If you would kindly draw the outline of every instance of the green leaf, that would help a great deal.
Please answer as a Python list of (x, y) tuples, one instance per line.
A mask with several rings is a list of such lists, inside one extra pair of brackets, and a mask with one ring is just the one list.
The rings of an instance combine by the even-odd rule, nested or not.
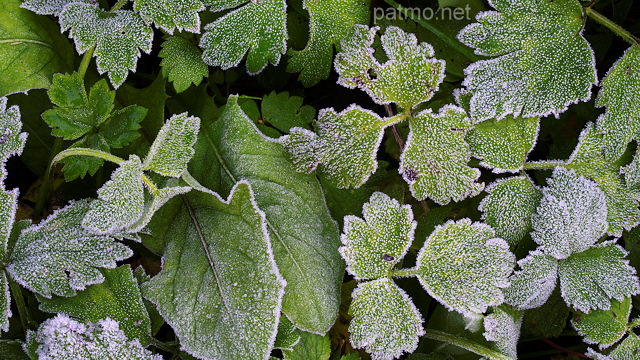
[(495, 232), (488, 225), (481, 223), (473, 223), (468, 218), (456, 222), (450, 221), (443, 225), (437, 227), (427, 239), (423, 247), (418, 254), (416, 267), (418, 279), (425, 290), (433, 297), (450, 310), (454, 310), (464, 315), (485, 312), (489, 306), (497, 306), (503, 303), (503, 289), (509, 285), (508, 277), (514, 268), (515, 257), (509, 250), (508, 244), (503, 240), (495, 237)]
[(284, 359), (287, 360), (328, 360), (331, 354), (331, 342), (328, 335), (324, 335), (324, 336), (301, 331), (297, 330), (296, 332), (300, 340), (297, 342), (292, 351), (288, 350), (283, 351)]
[(69, 316), (86, 321), (94, 322), (108, 318), (119, 323), (119, 327), (129, 339), (138, 339), (143, 346), (149, 345), (151, 333), (151, 323), (140, 293), (137, 282), (134, 278), (129, 264), (113, 269), (102, 269), (105, 280), (102, 284), (91, 285), (71, 298), (59, 297), (54, 297), (50, 299), (41, 298), (39, 308), (43, 311), (53, 313), (63, 313)]
[(301, 340), (301, 336), (303, 332), (297, 330), (291, 321), (285, 316), (281, 316), (278, 326), (278, 331), (276, 336), (274, 345), (274, 349), (293, 350), (295, 345)]
[(527, 0), (516, 3), (504, 0), (495, 0), (490, 3), (497, 11), (480, 12), (476, 18), (478, 23), (470, 24), (459, 32), (458, 40), (475, 49), (475, 53), (492, 57), (491, 59), (477, 61), (465, 69), (465, 79), (462, 84), (472, 93), (470, 115), (479, 121), (495, 118), (501, 119), (510, 114), (528, 117), (563, 113), (570, 104), (591, 99), (591, 87), (597, 82), (594, 53), (582, 34), (584, 22), (582, 5), (576, 0), (541, 1)]
[(20, 7), (30, 10), (38, 14), (43, 15), (53, 15), (58, 16), (59, 14), (67, 4), (76, 2), (85, 3), (89, 3), (89, 0), (25, 0)]
[[(4, 181), (7, 175), (5, 168), (5, 164), (8, 158), (14, 155), (20, 155), (25, 145), (27, 138), (27, 132), (21, 132), (22, 127), (22, 123), (20, 119), (20, 110), (18, 106), (12, 106), (7, 108), (7, 97), (0, 97), (0, 183), (4, 189)], [(10, 224), (8, 230), (2, 230), (3, 234), (10, 230)], [(8, 224), (12, 223), (11, 220)], [(6, 207), (1, 208), (6, 209)]]
[(540, 307), (533, 309), (527, 310), (524, 315), (524, 319), (522, 328), (527, 332), (535, 336), (546, 337), (558, 337), (562, 332), (566, 325), (566, 321), (569, 315), (569, 308), (561, 297), (559, 287), (556, 287), (547, 301)]
[(576, 330), (584, 337), (584, 342), (591, 344), (599, 344), (600, 349), (608, 347), (618, 341), (626, 334), (627, 328), (627, 324), (631, 310), (631, 298), (626, 298), (622, 301), (613, 300), (611, 303), (611, 308), (607, 310), (596, 310), (586, 313), (578, 311), (572, 318), (571, 323)]
[(605, 157), (610, 160), (615, 160), (623, 154), (628, 143), (633, 140), (640, 140), (640, 98), (640, 46), (631, 46), (617, 62), (611, 67), (601, 85), (602, 87), (596, 100), (596, 107), (606, 107), (606, 111), (597, 119), (597, 131), (603, 134), (603, 144)]
[(28, 355), (25, 352), (22, 347), (23, 342), (20, 340), (0, 340), (0, 358), (7, 360), (26, 360), (30, 359)]
[(482, 213), (482, 219), (496, 231), (497, 236), (508, 242), (512, 249), (516, 247), (525, 236), (532, 230), (531, 219), (531, 215), (534, 214), (542, 196), (542, 191), (534, 185), (528, 177), (524, 176), (499, 179), (493, 183), (487, 186), (485, 190), (488, 194), (480, 204), (479, 209)]
[(515, 310), (503, 305), (494, 309), (493, 313), (485, 317), (484, 322), (485, 331), (483, 335), (488, 340), (494, 342), (494, 348), (501, 353), (506, 355), (511, 359), (518, 359), (517, 347), (522, 325), (523, 313), (522, 311)]
[(375, 359), (383, 360), (396, 358), (405, 353), (411, 353), (417, 348), (419, 339), (424, 333), (422, 325), (422, 317), (408, 295), (389, 278), (383, 278), (376, 280), (359, 284), (352, 294), (353, 300), (350, 307), (349, 312), (353, 316), (349, 328), (351, 345), (355, 348), (363, 348)]
[(269, 62), (275, 65), (279, 63), (281, 56), (286, 50), (287, 31), (286, 26), (286, 4), (284, 0), (263, 0), (257, 1), (235, 0), (213, 2), (210, 11), (218, 11), (246, 3), (246, 4), (224, 15), (205, 27), (206, 31), (201, 38), (200, 47), (204, 49), (203, 58), (204, 62), (211, 66), (218, 66), (225, 70), (238, 65), (247, 53), (247, 70), (249, 74), (256, 74), (262, 71)]
[(299, 79), (305, 87), (313, 86), (320, 81), (328, 78), (333, 60), (333, 50), (334, 46), (338, 49), (341, 41), (349, 32), (355, 24), (367, 24), (369, 20), (369, 9), (370, 5), (368, 0), (304, 0), (303, 6), (309, 13), (309, 37), (306, 47), (299, 51), (291, 49), (287, 52), (290, 56), (287, 68), (287, 72), (300, 72)]
[(70, 45), (65, 37), (59, 33), (58, 26), (47, 17), (37, 15), (25, 9), (20, 8), (22, 0), (4, 0), (0, 6), (0, 51), (1, 55), (0, 62), (0, 96), (37, 88), (50, 88), (53, 74), (58, 73), (70, 72), (74, 67), (74, 55)]
[(187, 166), (194, 154), (194, 149), (193, 147), (197, 140), (200, 126), (200, 119), (196, 117), (190, 116), (186, 113), (174, 115), (163, 125), (152, 145), (147, 156), (144, 161), (143, 168), (166, 176), (179, 177), (187, 170)]
[(640, 354), (640, 339), (636, 334), (631, 334), (626, 337), (624, 341), (619, 345), (610, 353), (606, 356), (598, 353), (589, 348), (586, 355), (594, 359), (599, 360), (633, 360), (637, 359)]
[(396, 103), (404, 109), (409, 109), (430, 99), (437, 90), (444, 77), (445, 62), (434, 58), (433, 48), (429, 44), (423, 43), (419, 44), (414, 34), (407, 33), (396, 27), (387, 27), (385, 34), (381, 36), (381, 42), (388, 60), (381, 65), (374, 56), (372, 45), (379, 27), (370, 28), (364, 25), (356, 25), (352, 33), (341, 41), (342, 51), (336, 55), (335, 66), (336, 70), (340, 76), (338, 83), (349, 88), (359, 88), (367, 93), (378, 104)]
[[(87, 174), (94, 175), (103, 164), (104, 160), (100, 158), (87, 156), (70, 156), (59, 161), (64, 164), (63, 170), (65, 179), (68, 182), (80, 177), (86, 176)], [(67, 149), (78, 148), (86, 148), (103, 151), (109, 153), (110, 148), (105, 139), (97, 134), (89, 134), (75, 142)]]
[(113, 86), (117, 88), (124, 82), (130, 70), (135, 72), (137, 60), (140, 56), (140, 50), (150, 54), (153, 37), (153, 30), (147, 26), (136, 12), (121, 10), (113, 12), (105, 12), (96, 4), (72, 3), (64, 7), (59, 16), (59, 20), (62, 31), (70, 30), (70, 36), (74, 39), (77, 52), (82, 54), (95, 46), (94, 54), (98, 70), (101, 74), (107, 72)]
[(80, 224), (90, 207), (86, 201), (74, 202), (62, 209), (57, 211), (39, 224), (31, 226), (21, 232), (10, 256), (6, 269), (13, 279), (26, 288), (47, 298), (54, 294), (62, 296), (72, 296), (76, 294), (76, 290), (83, 290), (87, 285), (100, 283), (105, 279), (97, 268), (103, 267), (112, 268), (116, 266), (116, 261), (126, 259), (132, 255), (132, 251), (122, 244), (115, 242), (110, 237), (93, 235), (82, 228)]
[(264, 122), (273, 126), (284, 133), (289, 133), (293, 127), (300, 127), (308, 129), (311, 122), (316, 114), (316, 110), (312, 107), (308, 105), (303, 105), (303, 98), (298, 96), (289, 96), (289, 92), (285, 92), (277, 93), (273, 91), (269, 94), (264, 96), (261, 103), (261, 111)]
[(340, 249), (340, 253), (347, 263), (347, 271), (357, 280), (382, 278), (388, 276), (391, 269), (403, 259), (413, 241), (416, 223), (413, 219), (413, 213), (409, 205), (400, 205), (398, 201), (380, 192), (376, 192), (370, 197), (369, 202), (364, 204), (362, 211), (365, 219), (352, 216), (345, 216), (343, 234), (341, 238), (343, 245)]
[(272, 252), (264, 214), (256, 205), (251, 187), (245, 182), (239, 182), (232, 190), (226, 202), (213, 193), (191, 192), (183, 202), (172, 202), (178, 206), (175, 217), (159, 219), (171, 225), (166, 235), (171, 239), (164, 252), (162, 272), (142, 285), (143, 295), (157, 305), (159, 311), (177, 334), (183, 349), (199, 358), (252, 359), (263, 359), (268, 357), (275, 339), (285, 283), (277, 269)]
[(172, 35), (175, 29), (179, 31), (185, 30), (194, 33), (200, 33), (200, 23), (199, 12), (205, 9), (204, 4), (199, 0), (135, 0), (134, 5), (134, 10), (140, 13), (140, 17), (148, 23), (154, 23), (160, 29), (162, 29)]
[(199, 85), (203, 78), (208, 76), (209, 72), (207, 65), (202, 61), (202, 51), (190, 41), (179, 36), (170, 36), (162, 45), (162, 49), (158, 55), (163, 59), (160, 64), (162, 68), (162, 75), (172, 81), (177, 94), (187, 89), (192, 84)]
[(528, 256), (518, 261), (520, 270), (515, 272), (510, 278), (511, 285), (505, 291), (505, 302), (519, 309), (530, 309), (537, 308), (545, 304), (556, 287), (558, 272), (558, 260), (537, 250), (536, 250), (529, 253)]
[(480, 171), (467, 165), (471, 155), (471, 151), (464, 139), (465, 133), (472, 125), (470, 120), (462, 109), (451, 105), (447, 105), (441, 109), (439, 114), (435, 114), (429, 109), (420, 113), (410, 120), (410, 133), (400, 158), (401, 163), (399, 170), (405, 180), (409, 184), (412, 195), (419, 200), (429, 198), (441, 205), (445, 205), (452, 200), (459, 201), (465, 198), (477, 195), (483, 188), (485, 184), (476, 182), (480, 175)]

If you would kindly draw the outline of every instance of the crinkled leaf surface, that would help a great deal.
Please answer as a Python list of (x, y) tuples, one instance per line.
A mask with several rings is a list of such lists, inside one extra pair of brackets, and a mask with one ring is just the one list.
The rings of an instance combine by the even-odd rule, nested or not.
[(124, 82), (130, 70), (135, 71), (137, 61), (140, 56), (140, 50), (150, 53), (153, 37), (153, 30), (147, 26), (139, 15), (133, 11), (120, 10), (113, 12), (106, 12), (100, 9), (97, 4), (73, 3), (66, 6), (59, 15), (60, 26), (63, 31), (70, 30), (70, 37), (74, 39), (77, 52), (82, 54), (94, 46), (97, 68), (101, 74), (107, 72), (113, 86), (117, 88)]
[(572, 318), (571, 323), (576, 330), (583, 336), (586, 343), (593, 344), (599, 344), (600, 349), (608, 347), (619, 340), (626, 334), (627, 328), (627, 324), (631, 310), (631, 299), (626, 297), (623, 301), (611, 300), (611, 309), (605, 310), (594, 310), (588, 313), (578, 311)]
[(302, 127), (310, 130), (309, 125), (316, 115), (316, 111), (311, 105), (303, 105), (304, 98), (299, 96), (290, 96), (288, 91), (278, 93), (273, 91), (269, 94), (264, 96), (261, 103), (261, 111), (264, 122), (270, 124), (279, 130), (285, 133), (289, 133), (292, 127)]
[(520, 269), (513, 274), (510, 278), (511, 285), (505, 290), (505, 302), (519, 309), (530, 309), (539, 307), (546, 303), (549, 298), (556, 287), (558, 272), (558, 261), (554, 258), (545, 254), (538, 250), (531, 252), (528, 256), (518, 261)]
[(508, 114), (527, 116), (542, 116), (564, 112), (570, 104), (590, 99), (592, 86), (597, 82), (594, 54), (589, 44), (582, 35), (584, 19), (581, 4), (576, 0), (526, 0), (518, 2), (506, 0), (494, 0), (489, 3), (498, 11), (480, 12), (477, 17), (478, 22), (467, 26), (458, 35), (459, 40), (475, 49), (476, 53), (492, 57), (491, 59), (477, 61), (465, 69), (466, 76), (463, 84), (472, 94), (470, 109), (471, 117), (480, 121), (493, 118), (502, 119)]
[(97, 236), (85, 230), (81, 225), (81, 221), (89, 210), (90, 206), (86, 201), (77, 201), (56, 212), (39, 224), (30, 227), (22, 231), (10, 255), (9, 262), (6, 268), (11, 277), (23, 286), (36, 293), (48, 298), (53, 294), (63, 296), (72, 296), (76, 294), (76, 290), (83, 290), (87, 285), (100, 283), (105, 279), (97, 268), (103, 267), (112, 268), (116, 266), (116, 261), (125, 259), (132, 255), (132, 250), (106, 236)]
[(349, 32), (355, 24), (367, 24), (369, 20), (369, 0), (305, 0), (302, 5), (309, 13), (309, 39), (305, 48), (299, 51), (290, 49), (288, 53), (290, 57), (287, 68), (287, 72), (300, 72), (299, 79), (305, 87), (316, 85), (320, 80), (328, 78), (333, 60), (333, 47), (339, 48), (340, 42)]
[(423, 335), (422, 318), (419, 312), (408, 295), (389, 278), (383, 278), (376, 280), (359, 284), (352, 294), (353, 300), (350, 307), (349, 312), (353, 317), (349, 326), (350, 340), (354, 348), (364, 348), (373, 360), (390, 360), (398, 357), (404, 353), (411, 353), (417, 348), (419, 337)]
[(640, 339), (636, 334), (631, 334), (626, 337), (624, 341), (619, 345), (610, 353), (606, 356), (598, 353), (589, 348), (586, 354), (594, 359), (599, 360), (633, 360), (637, 359), (640, 355)]
[(172, 202), (177, 206), (173, 217), (156, 219), (170, 225), (168, 232), (162, 235), (171, 239), (164, 251), (162, 272), (142, 285), (143, 295), (157, 305), (159, 311), (176, 333), (184, 350), (197, 357), (205, 359), (267, 359), (275, 340), (285, 284), (274, 261), (264, 214), (257, 206), (250, 186), (245, 182), (240, 182), (232, 189), (227, 203), (213, 193), (192, 192), (181, 201)]
[(200, 126), (200, 120), (198, 117), (190, 116), (186, 113), (174, 115), (163, 125), (152, 145), (147, 156), (144, 160), (143, 167), (146, 170), (150, 170), (166, 176), (176, 177), (180, 177), (187, 168), (187, 166), (194, 153), (194, 145), (196, 141)]
[(625, 53), (611, 68), (602, 83), (602, 88), (596, 100), (596, 106), (606, 107), (606, 111), (597, 120), (597, 131), (603, 134), (603, 143), (605, 156), (612, 161), (621, 156), (630, 140), (640, 140), (640, 101), (640, 46), (631, 46)]
[(443, 206), (452, 200), (457, 201), (478, 194), (483, 188), (484, 184), (475, 182), (480, 175), (480, 171), (467, 165), (471, 155), (471, 151), (464, 139), (465, 133), (472, 125), (470, 120), (461, 108), (449, 105), (441, 109), (439, 114), (435, 114), (430, 110), (423, 111), (410, 120), (410, 133), (400, 159), (401, 163), (399, 171), (410, 186), (411, 192), (416, 199), (421, 200), (428, 198)]
[(393, 199), (381, 192), (376, 192), (370, 197), (369, 202), (364, 204), (362, 212), (364, 219), (353, 216), (346, 216), (344, 222), (344, 231), (341, 238), (343, 245), (340, 249), (340, 253), (347, 263), (347, 271), (357, 279), (374, 279), (386, 277), (391, 269), (402, 260), (412, 243), (416, 223), (413, 219), (413, 213), (409, 205), (400, 205), (397, 200)]
[(373, 55), (374, 51), (372, 47), (378, 27), (370, 28), (364, 25), (356, 25), (350, 34), (342, 40), (341, 46), (342, 51), (335, 56), (335, 68), (340, 76), (338, 83), (349, 88), (359, 88), (366, 92), (376, 103), (381, 104), (395, 103), (405, 109), (409, 109), (430, 99), (437, 90), (444, 77), (445, 62), (434, 58), (433, 48), (428, 43), (418, 43), (417, 39), (414, 34), (407, 33), (397, 27), (392, 26), (387, 28), (385, 34), (381, 36), (381, 42), (388, 60), (381, 65)]
[(204, 27), (206, 31), (201, 39), (200, 47), (204, 49), (203, 59), (209, 66), (218, 66), (225, 70), (238, 65), (247, 53), (247, 71), (251, 74), (259, 73), (270, 63), (275, 65), (279, 63), (281, 56), (286, 50), (286, 43), (288, 36), (286, 28), (286, 4), (284, 0), (273, 0), (247, 1), (230, 0), (226, 1), (215, 1), (210, 11), (217, 11), (246, 3)]
[(162, 29), (171, 34), (177, 29), (179, 31), (185, 30), (194, 33), (200, 33), (200, 23), (199, 12), (205, 9), (203, 2), (199, 0), (135, 0), (133, 7), (147, 23), (154, 23), (158, 28)]
[(524, 176), (500, 179), (490, 185), (485, 189), (489, 194), (484, 198), (480, 204), (479, 209), (482, 213), (482, 219), (496, 231), (497, 236), (507, 241), (512, 248), (518, 245), (521, 240), (531, 231), (531, 216), (536, 210), (542, 196), (542, 191), (534, 185), (528, 177)]
[(468, 218), (456, 222), (450, 221), (443, 225), (437, 227), (427, 239), (423, 247), (418, 254), (417, 263), (418, 279), (427, 292), (449, 309), (465, 314), (485, 312), (489, 306), (496, 306), (503, 303), (503, 289), (509, 285), (508, 276), (512, 272), (515, 262), (515, 257), (509, 250), (509, 246), (504, 240), (495, 237), (495, 232), (488, 225), (481, 223), (473, 223)]
[(624, 176), (626, 185), (632, 188), (638, 188), (638, 185), (640, 185), (640, 152), (636, 150), (636, 152), (631, 163), (626, 166), (621, 168), (621, 172)]
[(202, 61), (202, 51), (189, 40), (179, 36), (169, 36), (162, 45), (162, 49), (159, 54), (162, 59), (160, 64), (162, 68), (162, 74), (169, 79), (173, 83), (175, 90), (179, 93), (187, 89), (192, 83), (198, 85), (209, 73), (207, 65)]
[(518, 341), (522, 324), (523, 315), (523, 311), (514, 310), (507, 306), (503, 305), (494, 309), (493, 313), (485, 317), (484, 322), (485, 331), (483, 335), (488, 340), (494, 342), (493, 347), (501, 353), (508, 356), (511, 359), (518, 359), (517, 349)]

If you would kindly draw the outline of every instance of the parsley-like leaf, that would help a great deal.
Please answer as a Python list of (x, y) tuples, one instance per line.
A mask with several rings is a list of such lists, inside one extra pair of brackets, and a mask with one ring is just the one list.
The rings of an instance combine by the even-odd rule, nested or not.
[(162, 70), (162, 75), (172, 81), (177, 94), (187, 89), (192, 83), (196, 85), (200, 84), (202, 78), (208, 76), (209, 71), (207, 66), (202, 59), (202, 53), (200, 49), (188, 40), (179, 36), (170, 36), (162, 45), (162, 49), (158, 56), (164, 59), (160, 63)]

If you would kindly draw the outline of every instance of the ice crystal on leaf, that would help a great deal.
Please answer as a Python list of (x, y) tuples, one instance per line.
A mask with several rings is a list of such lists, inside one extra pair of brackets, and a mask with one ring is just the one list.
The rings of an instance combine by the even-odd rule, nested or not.
[(509, 285), (508, 277), (514, 268), (515, 257), (509, 250), (509, 246), (504, 240), (495, 237), (495, 233), (491, 227), (481, 223), (473, 223), (468, 218), (456, 222), (450, 221), (443, 225), (437, 227), (427, 239), (423, 247), (418, 254), (416, 268), (418, 272), (418, 278), (424, 289), (433, 297), (450, 309), (465, 315), (485, 312), (489, 306), (496, 306), (503, 303), (503, 289)]
[(518, 359), (517, 346), (522, 324), (523, 315), (523, 311), (514, 310), (504, 305), (494, 309), (493, 313), (485, 317), (484, 322), (485, 331), (483, 335), (488, 340), (494, 342), (494, 347), (501, 353), (507, 355), (509, 359)]
[(225, 69), (237, 66), (247, 53), (247, 70), (249, 74), (255, 74), (261, 72), (269, 62), (275, 65), (279, 63), (281, 56), (286, 50), (287, 33), (286, 26), (286, 4), (284, 0), (278, 0), (242, 1), (235, 0), (231, 1), (210, 1), (211, 11), (218, 11), (236, 6), (245, 3), (245, 4), (219, 18), (205, 27), (206, 31), (201, 38), (200, 47), (204, 49), (203, 59), (209, 66), (218, 66)]
[(167, 176), (176, 177), (180, 177), (185, 170), (195, 151), (193, 147), (196, 141), (200, 126), (200, 118), (187, 115), (187, 112), (182, 114), (174, 115), (164, 124), (153, 143), (146, 158), (144, 159), (143, 168)]
[(430, 99), (437, 90), (444, 77), (445, 61), (433, 58), (434, 51), (430, 44), (424, 43), (419, 44), (414, 34), (407, 33), (397, 27), (391, 26), (387, 28), (385, 34), (381, 36), (382, 46), (388, 59), (385, 63), (381, 64), (374, 58), (372, 45), (379, 28), (362, 25), (356, 25), (352, 33), (343, 39), (341, 45), (342, 51), (336, 55), (334, 63), (336, 70), (340, 76), (338, 83), (349, 88), (359, 88), (366, 92), (376, 103), (381, 104), (395, 103), (405, 109), (409, 109)]
[(6, 176), (5, 164), (8, 158), (13, 155), (20, 155), (26, 142), (27, 136), (26, 132), (21, 133), (22, 125), (20, 118), (20, 109), (16, 106), (7, 107), (7, 97), (0, 97), (0, 183), (3, 183)]
[(636, 360), (640, 355), (640, 339), (637, 335), (633, 334), (628, 335), (623, 342), (607, 355), (605, 355), (595, 352), (593, 349), (589, 348), (586, 355), (596, 360)]
[(70, 3), (59, 13), (59, 21), (62, 31), (70, 30), (70, 37), (74, 39), (77, 52), (82, 54), (94, 46), (97, 68), (101, 74), (107, 72), (112, 84), (117, 88), (124, 82), (130, 70), (135, 71), (137, 60), (140, 55), (140, 50), (150, 53), (153, 37), (153, 30), (147, 26), (137, 13), (131, 11), (121, 10), (113, 12), (105, 12), (96, 5), (83, 3)]
[(343, 247), (340, 248), (340, 253), (347, 263), (347, 271), (357, 279), (374, 279), (386, 277), (388, 273), (405, 255), (413, 240), (413, 236), (416, 224), (413, 220), (413, 214), (409, 205), (400, 206), (397, 201), (380, 192), (375, 192), (363, 207), (364, 220), (354, 216), (346, 216), (344, 222), (344, 232), (342, 236)]
[(613, 300), (611, 303), (611, 308), (607, 310), (595, 310), (587, 313), (578, 311), (572, 318), (571, 323), (576, 330), (583, 336), (586, 343), (593, 344), (599, 344), (600, 349), (608, 347), (622, 338), (625, 334), (627, 330), (627, 324), (631, 310), (631, 298), (626, 298), (622, 301)]
[(207, 65), (203, 62), (201, 50), (188, 40), (179, 36), (169, 36), (162, 45), (162, 49), (158, 56), (164, 59), (160, 63), (163, 76), (173, 83), (175, 89), (178, 93), (187, 89), (192, 83), (197, 85), (201, 82), (202, 78), (208, 76), (209, 73)]
[(478, 61), (465, 69), (466, 78), (463, 83), (472, 94), (470, 109), (471, 117), (480, 121), (493, 118), (502, 119), (508, 114), (528, 116), (542, 116), (564, 112), (570, 104), (591, 99), (591, 87), (597, 82), (593, 51), (583, 35), (583, 10), (578, 0), (525, 0), (521, 1), (505, 0), (495, 0), (489, 2), (497, 11), (480, 12), (477, 16), (477, 21), (461, 30), (458, 37), (462, 42), (475, 49), (476, 53), (492, 57), (491, 59)]
[(540, 250), (531, 251), (528, 256), (518, 261), (520, 270), (515, 272), (510, 278), (511, 285), (505, 291), (505, 302), (522, 310), (536, 308), (542, 306), (550, 297), (556, 286), (558, 274), (558, 261), (554, 258), (539, 251)]
[(200, 23), (199, 12), (205, 9), (204, 4), (199, 0), (135, 0), (134, 5), (134, 10), (139, 12), (141, 17), (148, 23), (153, 23), (159, 28), (164, 30), (172, 35), (175, 29), (179, 31), (185, 30), (194, 33), (200, 33)]
[(408, 295), (390, 279), (384, 278), (360, 284), (352, 294), (353, 300), (350, 307), (349, 312), (353, 317), (349, 326), (350, 340), (354, 348), (364, 348), (373, 360), (390, 360), (398, 357), (405, 353), (411, 353), (417, 348), (419, 337), (423, 335), (422, 317)]
[(67, 4), (74, 3), (90, 3), (90, 0), (25, 0), (21, 5), (21, 7), (29, 10), (41, 15), (53, 15), (57, 16), (63, 9)]

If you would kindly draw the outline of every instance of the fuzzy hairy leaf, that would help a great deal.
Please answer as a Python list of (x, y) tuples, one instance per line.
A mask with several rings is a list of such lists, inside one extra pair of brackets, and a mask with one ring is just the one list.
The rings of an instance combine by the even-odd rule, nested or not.
[(541, 116), (563, 113), (570, 104), (590, 99), (592, 86), (597, 82), (594, 54), (589, 44), (582, 35), (584, 19), (581, 4), (576, 0), (539, 1), (527, 0), (517, 2), (509, 0), (494, 0), (489, 3), (497, 10), (478, 13), (477, 22), (469, 25), (460, 31), (457, 39), (475, 49), (475, 53), (492, 57), (491, 59), (478, 61), (466, 68), (463, 84), (472, 94), (470, 106), (470, 115), (479, 121), (495, 118), (502, 119), (508, 114), (528, 116)]
[(485, 185), (476, 181), (480, 175), (480, 171), (467, 165), (471, 155), (471, 151), (464, 139), (465, 133), (472, 125), (470, 120), (462, 109), (448, 104), (440, 110), (439, 114), (435, 114), (429, 109), (420, 113), (410, 120), (410, 133), (400, 158), (400, 172), (405, 180), (409, 184), (412, 195), (419, 200), (429, 198), (441, 205), (445, 205), (452, 200), (459, 201), (479, 193)]
[(144, 229), (149, 223), (154, 215), (164, 204), (177, 195), (184, 194), (190, 191), (192, 187), (176, 186), (172, 186), (160, 189), (149, 197), (150, 196), (145, 197), (143, 215), (136, 221), (126, 229), (126, 232), (135, 233)]
[(81, 3), (89, 3), (91, 0), (26, 0), (19, 6), (29, 10), (41, 15), (53, 15), (57, 16), (63, 9), (67, 4), (76, 2)]
[(196, 142), (200, 126), (200, 120), (198, 117), (190, 116), (186, 113), (174, 115), (163, 125), (152, 145), (142, 165), (145, 170), (151, 170), (162, 175), (174, 177), (180, 177), (187, 168), (188, 164), (195, 152), (193, 147)]
[(586, 343), (593, 344), (599, 344), (600, 349), (608, 347), (618, 341), (626, 334), (627, 328), (627, 324), (631, 310), (631, 299), (626, 297), (623, 301), (611, 300), (611, 309), (605, 310), (594, 310), (588, 313), (578, 311), (572, 318), (571, 323), (576, 330), (583, 336)]
[(153, 30), (147, 26), (137, 13), (131, 11), (121, 10), (113, 12), (106, 12), (100, 9), (97, 4), (71, 3), (62, 10), (59, 15), (59, 21), (62, 31), (70, 30), (70, 37), (74, 39), (77, 52), (82, 54), (94, 46), (97, 68), (101, 74), (107, 72), (113, 86), (117, 88), (124, 82), (130, 70), (135, 71), (137, 61), (140, 56), (140, 50), (150, 54), (153, 37)]
[(159, 56), (163, 59), (160, 64), (162, 68), (162, 75), (172, 82), (177, 93), (184, 91), (192, 84), (198, 85), (204, 77), (208, 76), (209, 72), (207, 65), (202, 61), (202, 51), (190, 41), (179, 36), (170, 36), (163, 43)]
[(340, 249), (340, 253), (347, 263), (347, 271), (358, 280), (367, 279), (374, 279), (386, 277), (391, 269), (402, 260), (412, 243), (416, 224), (413, 218), (413, 213), (409, 205), (400, 205), (398, 201), (380, 192), (375, 192), (370, 198), (368, 203), (364, 203), (362, 211), (364, 219), (353, 216), (346, 216), (344, 220), (344, 230), (341, 238), (343, 245)]
[(200, 23), (199, 12), (205, 9), (204, 4), (199, 0), (135, 0), (134, 4), (134, 8), (147, 23), (153, 23), (159, 28), (165, 30), (168, 34), (173, 34), (174, 30), (180, 31), (185, 30), (194, 33), (200, 33)]
[(274, 349), (289, 350), (293, 350), (295, 345), (301, 340), (302, 333), (296, 329), (292, 322), (285, 316), (279, 318), (278, 330), (277, 335), (275, 339), (274, 345)]
[(528, 256), (518, 261), (520, 269), (513, 274), (510, 278), (511, 285), (505, 291), (505, 302), (521, 310), (528, 309), (537, 308), (543, 305), (549, 298), (556, 287), (558, 272), (558, 261), (554, 258), (545, 254), (538, 250), (530, 252)]
[(290, 49), (288, 53), (290, 57), (287, 68), (287, 72), (300, 72), (299, 79), (305, 87), (313, 86), (320, 81), (328, 78), (333, 60), (333, 47), (339, 48), (340, 42), (349, 32), (355, 24), (366, 24), (369, 20), (369, 0), (304, 0), (303, 6), (309, 13), (309, 39), (305, 48), (299, 51)]
[(483, 335), (488, 340), (494, 342), (493, 347), (501, 353), (505, 355), (510, 359), (518, 359), (517, 348), (518, 340), (520, 336), (520, 332), (522, 324), (523, 315), (523, 311), (514, 310), (504, 305), (494, 309), (493, 313), (485, 317), (484, 322), (485, 331)]
[(473, 223), (468, 218), (456, 222), (450, 221), (443, 225), (437, 227), (427, 239), (423, 247), (418, 254), (416, 268), (418, 272), (418, 278), (424, 289), (433, 297), (450, 309), (459, 312), (464, 315), (474, 313), (484, 313), (489, 306), (496, 306), (503, 303), (503, 289), (509, 286), (508, 276), (512, 272), (516, 258), (509, 250), (508, 244), (503, 240), (495, 237), (495, 232), (488, 225), (481, 223)]
[(341, 45), (342, 51), (335, 56), (335, 68), (340, 76), (338, 83), (349, 88), (359, 88), (367, 93), (377, 104), (384, 104), (395, 103), (405, 109), (409, 109), (430, 99), (437, 90), (444, 77), (445, 62), (434, 58), (433, 48), (427, 43), (418, 43), (416, 36), (393, 26), (387, 28), (385, 34), (380, 37), (382, 45), (388, 60), (381, 65), (373, 55), (374, 51), (372, 47), (378, 27), (370, 27), (363, 25), (356, 25), (348, 36), (343, 39)]
[(419, 337), (423, 335), (422, 318), (419, 312), (408, 295), (389, 278), (384, 278), (359, 284), (352, 294), (353, 300), (348, 312), (353, 316), (349, 328), (351, 345), (355, 348), (364, 348), (366, 352), (370, 354), (373, 360), (390, 360), (398, 357), (404, 353), (411, 353), (417, 348)]
[(589, 348), (586, 355), (596, 360), (633, 360), (637, 359), (640, 355), (640, 339), (636, 334), (631, 334), (626, 337), (624, 341), (619, 345), (611, 352), (607, 355), (600, 354)]
[[(4, 181), (6, 177), (5, 163), (9, 157), (21, 154), (27, 139), (27, 132), (21, 132), (22, 127), (22, 123), (20, 119), (20, 110), (18, 106), (12, 106), (7, 108), (7, 97), (0, 97), (0, 183), (2, 186), (0, 190), (4, 189)], [(8, 235), (12, 221), (5, 221), (0, 218), (1, 223), (9, 225), (9, 227), (2, 226), (2, 233)], [(10, 207), (2, 207), (2, 209), (7, 209)]]
[(245, 4), (219, 18), (205, 27), (206, 31), (201, 38), (200, 47), (204, 49), (203, 56), (204, 62), (211, 66), (220, 67), (225, 70), (237, 66), (247, 53), (247, 70), (249, 74), (256, 74), (260, 72), (270, 63), (277, 65), (282, 55), (286, 50), (286, 43), (288, 36), (286, 28), (286, 4), (284, 0), (262, 0), (258, 1), (235, 0), (231, 1), (213, 1), (211, 11), (217, 11)]

